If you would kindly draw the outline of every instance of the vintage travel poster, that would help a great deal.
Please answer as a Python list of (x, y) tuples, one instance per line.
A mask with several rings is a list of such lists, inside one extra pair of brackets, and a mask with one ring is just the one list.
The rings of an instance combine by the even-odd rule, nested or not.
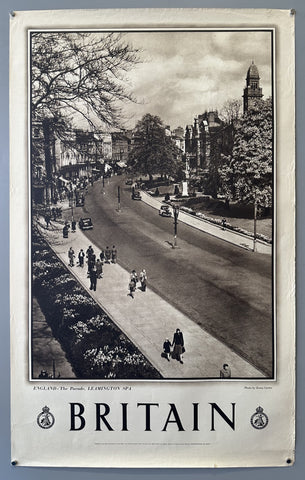
[(10, 95), (11, 233), (11, 302), (12, 462), (16, 465), (94, 467), (191, 467), (288, 466), (294, 463), (295, 325), (294, 272), (295, 238), (294, 207), (294, 12), (286, 10), (141, 9), (137, 10), (93, 10), (14, 12), (11, 18)]

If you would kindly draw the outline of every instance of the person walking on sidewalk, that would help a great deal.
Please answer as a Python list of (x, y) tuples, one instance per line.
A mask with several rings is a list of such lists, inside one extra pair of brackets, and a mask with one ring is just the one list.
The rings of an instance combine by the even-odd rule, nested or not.
[(90, 257), (94, 252), (94, 251), (91, 245), (90, 245), (87, 250), (86, 253), (88, 260)]
[(111, 258), (111, 252), (108, 246), (106, 246), (105, 255), (105, 263), (108, 263), (109, 265)]
[(85, 254), (83, 250), (84, 249), (81, 249), (78, 255), (79, 262), (79, 266), (83, 268), (84, 264), (84, 260)]
[(171, 348), (171, 344), (168, 338), (166, 338), (163, 345), (163, 356), (165, 356), (165, 359), (166, 357), (169, 362), (170, 360)]
[(102, 263), (103, 264), (105, 260), (105, 254), (104, 249), (102, 249), (100, 255), (100, 260)]
[(91, 269), (90, 274), (90, 290), (92, 290), (96, 291), (97, 277), (97, 272), (95, 267)]
[(133, 295), (136, 289), (136, 282), (135, 277), (131, 277), (130, 279), (129, 286), (129, 293), (128, 295), (132, 297), (130, 298), (134, 298), (134, 295)]
[(90, 255), (88, 259), (88, 273), (90, 277), (90, 272), (94, 269), (95, 265), (95, 255), (94, 253)]
[(45, 217), (46, 227), (48, 228), (51, 222), (51, 215), (48, 211), (45, 215)]
[(174, 348), (173, 349), (172, 357), (177, 359), (182, 365), (183, 363), (183, 362), (181, 358), (182, 352), (183, 354), (185, 350), (184, 347), (184, 340), (183, 335), (179, 328), (177, 328), (173, 338), (173, 340), (172, 344)]
[(70, 267), (73, 267), (74, 265), (75, 252), (74, 251), (72, 247), (73, 246), (71, 246), (68, 252), (69, 264)]
[(146, 290), (147, 280), (147, 276), (146, 271), (147, 270), (143, 269), (142, 270), (140, 273), (139, 277), (141, 284), (141, 288), (144, 293)]
[(231, 378), (231, 369), (230, 369), (228, 364), (225, 363), (220, 371), (220, 378)]
[(69, 227), (66, 225), (64, 225), (63, 230), (63, 238), (68, 238)]
[(103, 274), (103, 265), (101, 261), (99, 260), (101, 259), (97, 259), (96, 261), (95, 268), (96, 266), (97, 277), (98, 279), (102, 278)]
[(135, 285), (138, 281), (138, 277), (136, 271), (137, 270), (132, 270), (131, 274), (130, 275), (130, 280), (133, 280), (135, 283)]
[(95, 262), (95, 259), (93, 263), (92, 261), (92, 257), (94, 253), (94, 251), (91, 245), (90, 245), (87, 250), (86, 253), (87, 258), (87, 262), (88, 268), (87, 275), (90, 276), (90, 272)]
[(111, 253), (112, 259), (112, 263), (115, 264), (117, 263), (117, 250), (115, 246), (116, 245), (113, 245)]

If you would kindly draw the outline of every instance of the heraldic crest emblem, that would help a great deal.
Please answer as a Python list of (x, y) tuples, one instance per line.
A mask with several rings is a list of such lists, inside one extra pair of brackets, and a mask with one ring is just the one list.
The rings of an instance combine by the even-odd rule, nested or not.
[(37, 420), (37, 422), (40, 427), (44, 429), (48, 429), (52, 427), (54, 425), (55, 421), (55, 419), (53, 415), (50, 411), (49, 407), (45, 406), (42, 408), (42, 412), (38, 415)]
[(262, 429), (266, 427), (268, 423), (269, 420), (267, 415), (264, 412), (262, 407), (260, 406), (259, 405), (256, 409), (256, 411), (251, 417), (250, 421), (252, 426), (257, 429)]

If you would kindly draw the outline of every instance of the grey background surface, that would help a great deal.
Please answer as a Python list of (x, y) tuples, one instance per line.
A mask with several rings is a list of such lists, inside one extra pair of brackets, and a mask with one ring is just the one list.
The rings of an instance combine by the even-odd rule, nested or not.
[[(305, 396), (304, 392), (305, 362), (303, 345), (305, 341), (304, 315), (305, 311), (302, 293), (305, 284), (304, 271), (305, 256), (304, 241), (305, 234), (304, 217), (305, 190), (302, 186), (305, 175), (305, 164), (303, 159), (305, 148), (304, 124), (305, 126), (304, 109), (305, 99), (304, 90), (305, 58), (304, 54), (305, 36), (305, 0), (162, 0), (10, 0), (0, 0), (0, 208), (1, 248), (0, 252), (1, 266), (0, 278), (1, 312), (0, 359), (0, 480), (22, 479), (31, 480), (60, 478), (65, 480), (94, 479), (102, 478), (106, 480), (140, 479), (147, 480), (158, 478), (158, 480), (185, 479), (196, 480), (203, 477), (207, 479), (223, 478), (227, 480), (252, 479), (304, 479), (305, 465), (305, 418), (304, 414)], [(191, 470), (181, 469), (164, 470), (160, 469), (85, 469), (31, 468), (14, 467), (10, 465), (10, 417), (9, 330), (9, 175), (9, 98), (8, 94), (9, 82), (9, 12), (13, 10), (31, 10), (81, 8), (118, 8), (120, 7), (132, 8), (143, 7), (200, 7), (269, 8), (296, 9), (296, 72), (297, 170), (297, 331), (297, 412), (296, 419), (297, 429), (296, 462), (294, 466), (285, 468), (243, 469), (195, 469)], [(17, 300), (19, 292), (13, 292)], [(12, 131), (13, 140), (18, 141), (14, 136)]]

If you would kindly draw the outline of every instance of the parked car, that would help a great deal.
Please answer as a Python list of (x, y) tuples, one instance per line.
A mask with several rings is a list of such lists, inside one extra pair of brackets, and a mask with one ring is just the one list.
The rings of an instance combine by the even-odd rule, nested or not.
[(135, 200), (141, 200), (141, 195), (139, 191), (133, 191), (132, 195), (132, 199)]
[(159, 210), (159, 214), (160, 216), (171, 217), (172, 215), (171, 209), (170, 209), (169, 205), (161, 205), (161, 206)]
[(79, 228), (82, 230), (88, 230), (93, 229), (93, 224), (91, 218), (87, 217), (88, 218), (80, 218), (79, 223)]

